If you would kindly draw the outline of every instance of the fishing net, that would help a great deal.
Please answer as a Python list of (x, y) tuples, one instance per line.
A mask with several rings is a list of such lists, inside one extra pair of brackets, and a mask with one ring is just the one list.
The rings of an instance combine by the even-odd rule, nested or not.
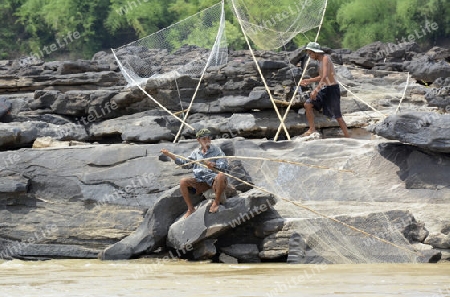
[[(277, 199), (276, 210), (285, 219), (285, 225), (280, 233), (298, 233), (304, 242), (306, 257), (310, 263), (345, 264), (368, 263), (414, 263), (419, 261), (420, 252), (413, 250), (403, 231), (413, 223), (410, 217), (402, 215), (397, 211), (386, 211), (383, 206), (376, 206), (377, 197), (373, 197), (372, 193), (364, 189), (355, 189), (352, 183), (356, 178), (365, 179), (350, 170), (340, 169), (340, 161), (336, 161), (336, 165), (329, 168), (319, 165), (293, 164), (286, 160), (245, 159), (245, 151), (237, 149), (235, 154), (240, 154), (242, 164), (247, 171), (254, 185), (275, 195)], [(290, 153), (301, 155), (303, 151), (299, 150)], [(270, 158), (270, 150), (265, 157)], [(322, 192), (326, 189), (326, 197)]]
[(152, 77), (171, 79), (184, 75), (195, 77), (200, 77), (207, 67), (221, 65), (227, 63), (228, 52), (225, 33), (225, 26), (224, 3), (219, 3), (186, 19), (161, 30), (155, 33), (116, 49), (112, 50), (122, 72), (129, 85), (137, 85)]
[(295, 1), (287, 0), (232, 0), (233, 9), (242, 26), (243, 30), (254, 43), (258, 47), (262, 49), (278, 49), (284, 45), (297, 35), (308, 31), (319, 26), (324, 12), (326, 8), (327, 1), (321, 0), (300, 0)]
[(412, 108), (416, 110), (426, 109), (424, 103), (419, 94), (415, 94), (411, 91), (418, 85), (410, 80), (410, 74), (406, 72), (396, 72), (392, 71), (364, 69), (352, 66), (343, 66), (335, 65), (336, 71), (336, 77), (340, 84), (342, 89), (346, 91), (346, 99), (353, 99), (358, 102), (361, 111), (367, 111), (370, 117), (380, 119), (404, 109)]

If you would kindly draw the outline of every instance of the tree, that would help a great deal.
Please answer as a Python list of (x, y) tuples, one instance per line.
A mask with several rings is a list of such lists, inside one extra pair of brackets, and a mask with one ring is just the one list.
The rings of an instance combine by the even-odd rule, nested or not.
[[(27, 0), (16, 12), (20, 22), (24, 27), (29, 36), (28, 41), (28, 47), (34, 52), (41, 52), (43, 47), (58, 43), (58, 53), (65, 52), (80, 53), (85, 56), (91, 55), (101, 47), (104, 37), (102, 26), (102, 21), (106, 16), (106, 12), (109, 5), (109, 0), (98, 0), (94, 1), (86, 0)], [(60, 43), (59, 41), (74, 33), (81, 38), (73, 38), (68, 42)]]
[(363, 0), (353, 0), (342, 5), (338, 11), (337, 16), (337, 21), (340, 26), (340, 30), (345, 34), (342, 43), (344, 47), (355, 49), (377, 40), (394, 42), (398, 32), (398, 24), (395, 19), (396, 5), (396, 1), (388, 0), (367, 1)]
[[(352, 0), (330, 0), (327, 2), (327, 6), (324, 19), (321, 30), (319, 35), (318, 42), (322, 45), (332, 48), (338, 48), (342, 46), (343, 33), (340, 29), (340, 26), (336, 19), (336, 16), (341, 6), (351, 1)], [(315, 40), (317, 33), (318, 28), (314, 28), (303, 35), (304, 34), (299, 34), (294, 40), (295, 44), (300, 47), (304, 46), (309, 42)]]
[[(70, 58), (89, 58), (97, 51), (115, 48), (158, 31), (219, 2), (219, 0), (43, 0), (1, 0), (0, 5), (0, 58), (15, 58), (19, 56), (42, 52), (45, 59), (55, 59), (63, 55), (70, 55)], [(448, 43), (450, 32), (450, 0), (328, 0), (328, 5), (318, 41), (323, 45), (334, 48), (345, 47), (355, 49), (378, 40), (395, 43), (418, 31), (422, 36), (415, 41), (425, 46)], [(235, 0), (246, 4), (250, 14), (255, 16), (256, 22), (273, 21), (273, 17), (291, 5), (301, 5), (302, 1), (282, 0), (261, 2), (261, 0)], [(228, 44), (233, 50), (247, 48), (240, 26), (234, 15), (231, 1), (226, 1), (226, 31)], [(317, 27), (303, 34), (299, 34), (289, 45), (304, 46), (307, 42), (316, 39)], [(57, 42), (76, 32), (80, 37), (60, 46)], [(427, 21), (438, 27), (429, 32), (425, 27)], [(57, 44), (56, 50), (45, 52), (44, 48)], [(262, 41), (268, 36), (260, 35)], [(427, 34), (422, 34), (425, 28)]]
[[(337, 15), (337, 21), (343, 36), (342, 44), (347, 47), (354, 49), (358, 48), (375, 41), (379, 41), (397, 43), (410, 40), (409, 35), (413, 35), (411, 39), (420, 44), (425, 46), (435, 44), (439, 39), (447, 37), (450, 29), (450, 0), (427, 0), (423, 1), (413, 0), (379, 0), (375, 1), (353, 0), (339, 7)], [(431, 23), (435, 22), (438, 28), (435, 30), (430, 30), (426, 29), (427, 23)]]
[(23, 28), (20, 24), (17, 24), (17, 17), (13, 15), (17, 8), (21, 6), (23, 0), (3, 0), (0, 3), (0, 59), (5, 59), (11, 57), (17, 57), (17, 52), (19, 52), (23, 49), (22, 40), (26, 39)]

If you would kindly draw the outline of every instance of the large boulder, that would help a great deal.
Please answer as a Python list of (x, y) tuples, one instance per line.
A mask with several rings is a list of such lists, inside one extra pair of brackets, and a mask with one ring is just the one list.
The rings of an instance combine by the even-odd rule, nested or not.
[(58, 140), (72, 140), (83, 141), (87, 139), (87, 134), (83, 125), (69, 123), (61, 125), (36, 121), (30, 121), (22, 123), (0, 123), (0, 147), (6, 148), (29, 147), (38, 137), (52, 137)]
[(433, 88), (427, 91), (425, 98), (428, 102), (429, 106), (443, 108), (446, 112), (450, 112), (450, 77), (445, 78), (441, 77), (436, 80), (433, 84)]
[(224, 205), (220, 207), (218, 212), (213, 214), (209, 213), (210, 203), (205, 203), (201, 206), (191, 215), (186, 219), (179, 220), (170, 226), (167, 239), (167, 245), (176, 249), (185, 249), (187, 245), (194, 246), (204, 240), (217, 237), (228, 230), (237, 226), (272, 208), (275, 203), (273, 195), (267, 194), (256, 190), (252, 190), (237, 197), (228, 199)]
[[(145, 252), (151, 252), (165, 245), (165, 241), (170, 226), (181, 214), (188, 210), (179, 190), (179, 186), (164, 192), (152, 208), (148, 210), (142, 223), (134, 232), (120, 241), (108, 247), (98, 255), (100, 259), (105, 260), (130, 259), (131, 257), (139, 255)], [(203, 197), (196, 195), (191, 195), (193, 204), (197, 204)]]
[(0, 118), (1, 118), (9, 112), (12, 108), (12, 104), (8, 99), (0, 97)]
[(450, 115), (442, 115), (431, 112), (407, 112), (389, 116), (381, 123), (372, 128), (372, 132), (388, 139), (398, 140), (404, 143), (411, 144), (431, 151), (449, 153), (450, 151)]
[(436, 61), (429, 57), (430, 56), (425, 55), (418, 59), (412, 60), (414, 61), (405, 62), (405, 69), (411, 73), (411, 76), (419, 81), (430, 83), (441, 77), (450, 77), (450, 64), (444, 60), (440, 60)]
[(155, 112), (151, 111), (120, 117), (115, 119), (111, 119), (98, 123), (93, 124), (89, 129), (90, 136), (94, 139), (100, 139), (117, 135), (121, 137), (123, 141), (134, 142), (155, 143), (161, 141), (170, 141), (174, 139), (175, 131), (171, 131), (167, 126), (169, 126), (168, 117), (164, 115), (159, 115)]

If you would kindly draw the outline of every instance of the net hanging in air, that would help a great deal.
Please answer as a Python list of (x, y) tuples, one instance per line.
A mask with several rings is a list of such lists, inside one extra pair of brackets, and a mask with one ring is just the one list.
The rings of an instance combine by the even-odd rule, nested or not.
[(304, 33), (319, 26), (325, 9), (327, 1), (323, 0), (300, 0), (295, 1), (285, 0), (231, 0), (234, 8), (235, 15), (239, 20), (245, 33), (254, 43), (258, 48), (268, 50), (274, 50), (280, 48), (300, 33)]
[(141, 83), (152, 77), (164, 79), (173, 79), (183, 75), (199, 78), (207, 67), (221, 65), (227, 63), (228, 53), (225, 31), (224, 3), (219, 3), (157, 32), (118, 48), (112, 50), (118, 62), (120, 68), (129, 85), (133, 86)]

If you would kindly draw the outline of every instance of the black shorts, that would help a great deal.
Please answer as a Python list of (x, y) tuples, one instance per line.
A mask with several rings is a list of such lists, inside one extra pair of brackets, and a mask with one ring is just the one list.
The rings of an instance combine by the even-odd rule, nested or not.
[(313, 104), (314, 108), (319, 111), (322, 110), (324, 115), (330, 118), (337, 119), (342, 117), (340, 106), (340, 92), (339, 83), (331, 86), (327, 86), (321, 89), (317, 95), (315, 100), (309, 99), (305, 102)]

